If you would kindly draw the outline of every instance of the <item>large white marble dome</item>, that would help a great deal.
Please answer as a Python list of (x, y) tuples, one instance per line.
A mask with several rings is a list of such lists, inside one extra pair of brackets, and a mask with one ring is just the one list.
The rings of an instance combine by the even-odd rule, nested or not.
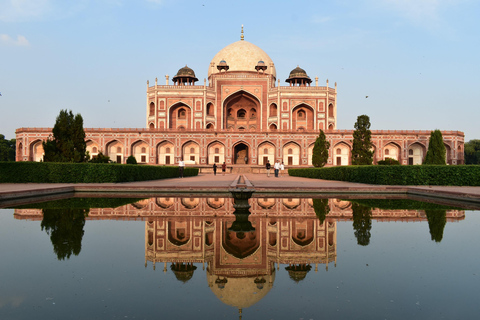
[(240, 40), (225, 47), (217, 53), (211, 61), (216, 66), (213, 69), (209, 66), (208, 77), (213, 73), (217, 73), (219, 72), (216, 67), (223, 59), (229, 67), (229, 71), (245, 71), (256, 72), (255, 65), (256, 67), (259, 61), (263, 61), (267, 67), (265, 73), (272, 74), (276, 79), (276, 73), (275, 66), (271, 67), (273, 63), (272, 59), (259, 47), (245, 40)]

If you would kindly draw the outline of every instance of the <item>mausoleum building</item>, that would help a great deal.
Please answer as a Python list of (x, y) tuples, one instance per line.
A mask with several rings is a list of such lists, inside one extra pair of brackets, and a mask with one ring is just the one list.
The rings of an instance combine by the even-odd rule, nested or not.
[[(208, 77), (200, 85), (193, 69), (187, 66), (181, 67), (171, 81), (167, 75), (163, 86), (156, 78), (153, 84), (147, 81), (146, 96), (146, 128), (132, 128), (118, 129), (106, 128), (96, 129), (86, 128), (87, 149), (91, 157), (102, 152), (116, 162), (125, 163), (128, 156), (133, 155), (139, 163), (154, 165), (175, 165), (182, 157), (186, 164), (209, 168), (215, 163), (220, 164), (224, 162), (231, 168), (242, 168), (255, 171), (263, 167), (268, 159), (272, 164), (277, 160), (283, 161), (287, 167), (311, 165), (313, 145), (321, 129), (330, 143), (328, 166), (349, 165), (351, 161), (353, 130), (337, 130), (337, 84), (331, 85), (328, 80), (320, 85), (317, 77), (312, 79), (307, 71), (296, 65), (289, 74), (278, 74), (274, 63), (267, 53), (257, 46), (244, 40), (242, 30), (241, 40), (228, 45), (217, 53), (208, 65)], [(402, 164), (421, 164), (427, 150), (430, 130), (371, 130), (375, 163), (386, 158), (396, 159)], [(17, 161), (41, 161), (43, 157), (42, 143), (51, 133), (52, 128), (21, 128), (16, 130), (17, 152)], [(464, 133), (457, 131), (442, 131), (448, 164), (463, 164)]]

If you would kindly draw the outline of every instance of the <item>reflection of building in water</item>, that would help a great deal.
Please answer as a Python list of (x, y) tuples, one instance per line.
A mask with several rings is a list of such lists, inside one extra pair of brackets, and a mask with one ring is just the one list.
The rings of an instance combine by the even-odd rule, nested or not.
[[(127, 220), (147, 220), (153, 217), (185, 216), (208, 217), (231, 215), (234, 211), (232, 198), (210, 198), (190, 197), (184, 198), (162, 197), (141, 200), (135, 203), (115, 208), (94, 208), (90, 210), (87, 220), (106, 220), (110, 219)], [(250, 203), (252, 216), (287, 217), (311, 217), (315, 216), (312, 199), (308, 198), (251, 198)], [(374, 208), (371, 218), (378, 221), (393, 221), (418, 222), (427, 220), (424, 210), (411, 210), (403, 209), (387, 210)], [(329, 199), (328, 202), (330, 210), (327, 218), (343, 221), (352, 220), (351, 201), (336, 199)], [(15, 217), (19, 219), (42, 220), (42, 209), (15, 209)], [(447, 210), (446, 217), (448, 222), (463, 220), (465, 216), (464, 210)]]
[[(318, 264), (324, 264), (328, 270), (328, 263), (336, 261), (336, 222), (327, 219), (322, 225), (313, 213), (308, 217), (270, 217), (250, 215), (250, 220), (255, 230), (247, 232), (234, 232), (228, 230), (236, 219), (232, 216), (204, 217), (171, 217), (157, 218), (146, 221), (146, 261), (153, 261), (153, 268), (158, 263), (163, 263), (163, 269), (166, 273), (168, 264), (178, 267), (183, 266), (186, 270), (194, 263), (207, 263), (207, 279), (209, 287), (222, 302), (240, 309), (247, 308), (262, 299), (272, 287), (275, 277), (275, 267), (286, 263), (289, 274), (297, 274), (295, 281), (299, 281), (306, 277), (307, 273), (314, 266), (318, 271)], [(187, 277), (181, 278), (175, 273), (176, 278), (182, 281)], [(188, 277), (193, 275), (192, 268)]]
[[(325, 265), (326, 271), (331, 261), (336, 265), (337, 250), (336, 246), (337, 220), (352, 220), (352, 202), (338, 199), (328, 199), (329, 212), (323, 224), (318, 219), (315, 212), (312, 199), (298, 198), (250, 198), (250, 221), (255, 231), (243, 232), (228, 231), (235, 219), (232, 198), (183, 198), (161, 197), (142, 200), (132, 204), (116, 208), (91, 209), (87, 218), (92, 220), (105, 219), (145, 220), (145, 267), (150, 260), (155, 270), (157, 264), (161, 264), (165, 273), (169, 268), (180, 282), (188, 282), (195, 274), (196, 264), (207, 264), (207, 282), (213, 293), (223, 302), (240, 310), (251, 306), (262, 299), (273, 286), (276, 270), (282, 264), (292, 280), (298, 282), (309, 276), (309, 272), (318, 270), (319, 265)], [(387, 210), (373, 209), (371, 218), (382, 221), (427, 221), (424, 210)], [(15, 209), (16, 219), (42, 220), (41, 209)], [(464, 219), (464, 211), (448, 210), (446, 216), (449, 222)]]

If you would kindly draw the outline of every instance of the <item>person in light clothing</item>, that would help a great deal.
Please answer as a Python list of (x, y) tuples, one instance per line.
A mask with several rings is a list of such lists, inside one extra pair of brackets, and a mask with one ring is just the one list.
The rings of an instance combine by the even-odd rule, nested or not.
[(181, 158), (178, 164), (179, 168), (179, 178), (183, 178), (184, 172), (185, 162), (184, 164), (183, 158)]
[(284, 166), (284, 163), (282, 160), (282, 163), (280, 165), (280, 175), (282, 176), (285, 174), (283, 173), (285, 168)]
[(280, 164), (279, 160), (277, 160), (274, 165), (274, 171), (275, 177), (277, 177), (278, 179), (279, 176)]

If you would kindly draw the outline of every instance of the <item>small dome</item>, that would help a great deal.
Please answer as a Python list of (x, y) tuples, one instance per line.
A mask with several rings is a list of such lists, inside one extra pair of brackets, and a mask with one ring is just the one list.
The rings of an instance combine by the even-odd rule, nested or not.
[(227, 64), (225, 60), (221, 60), (218, 65), (219, 66), (227, 66)]
[(289, 78), (309, 78), (305, 70), (298, 66), (290, 72)]
[(265, 66), (265, 62), (261, 60), (259, 62), (258, 60), (257, 66)]
[(304, 85), (307, 83), (311, 83), (312, 81), (308, 75), (307, 75), (306, 71), (298, 66), (296, 68), (291, 71), (288, 79), (286, 79), (286, 82), (293, 83), (299, 83)]
[(190, 68), (186, 65), (186, 66), (178, 70), (177, 74), (171, 79), (174, 81), (174, 82), (178, 80), (180, 83), (184, 83), (188, 82), (189, 84), (193, 79), (193, 82), (199, 81), (198, 80), (195, 75), (195, 72)]
[(195, 72), (190, 68), (186, 65), (186, 66), (178, 70), (178, 71), (175, 77), (194, 77), (195, 79)]

